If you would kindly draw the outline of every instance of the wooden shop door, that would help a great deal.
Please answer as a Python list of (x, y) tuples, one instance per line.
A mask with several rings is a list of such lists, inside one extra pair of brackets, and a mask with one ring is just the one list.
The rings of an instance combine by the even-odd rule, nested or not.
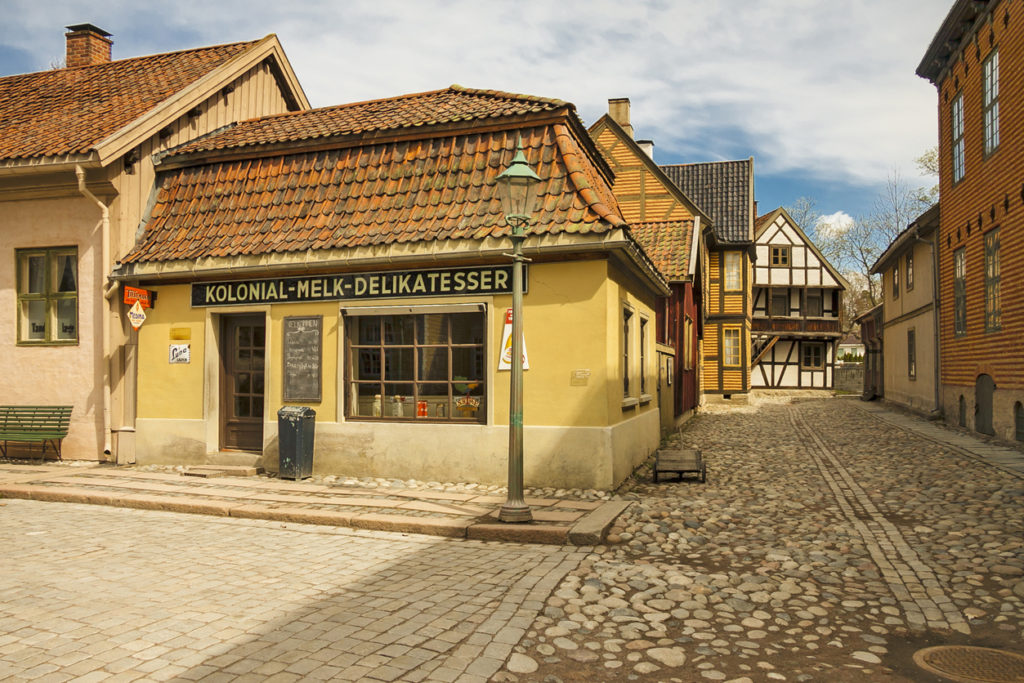
[(262, 315), (222, 315), (221, 330), (221, 449), (261, 452), (263, 448), (265, 341), (265, 319)]

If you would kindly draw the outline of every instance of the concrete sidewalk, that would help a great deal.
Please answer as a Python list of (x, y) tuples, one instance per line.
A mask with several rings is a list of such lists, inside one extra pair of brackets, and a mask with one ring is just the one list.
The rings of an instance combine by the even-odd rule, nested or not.
[(504, 524), (496, 517), (505, 497), (416, 489), (369, 489), (287, 481), (263, 477), (233, 477), (199, 478), (168, 473), (146, 472), (109, 465), (71, 466), (62, 464), (9, 462), (0, 464), (0, 497), (103, 505), (401, 532), (481, 540), (552, 544), (593, 545), (601, 543), (613, 520), (627, 508), (630, 501), (588, 501), (560, 498), (525, 498), (533, 512), (534, 522), (526, 524)]
[(936, 443), (956, 450), (1019, 477), (1024, 478), (1024, 451), (989, 441), (967, 432), (957, 430), (919, 416), (895, 410), (883, 404), (850, 399), (853, 404), (882, 421)]

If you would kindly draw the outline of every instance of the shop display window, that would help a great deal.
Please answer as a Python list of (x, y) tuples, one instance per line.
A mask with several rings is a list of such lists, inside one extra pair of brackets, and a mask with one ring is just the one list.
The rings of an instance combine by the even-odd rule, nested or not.
[(451, 312), (402, 315), (361, 315), (350, 317), (346, 323), (347, 365), (347, 418), (358, 419), (406, 421), (485, 422), (486, 378), (484, 336), (485, 316), (483, 312), (449, 313)]

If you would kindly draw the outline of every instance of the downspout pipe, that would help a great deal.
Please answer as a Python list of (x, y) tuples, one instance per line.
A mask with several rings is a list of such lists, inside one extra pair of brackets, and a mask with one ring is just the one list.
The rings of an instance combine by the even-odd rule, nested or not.
[[(104, 298), (101, 317), (102, 341), (103, 440), (104, 439), (103, 451), (105, 455), (112, 455), (111, 387), (110, 366), (110, 299), (117, 292), (118, 284), (114, 283), (104, 289)], [(86, 174), (81, 165), (76, 165), (75, 172), (80, 193), (98, 206), (101, 212), (101, 227), (102, 245), (101, 249), (102, 271), (106, 274), (110, 261), (110, 214), (109, 207), (89, 190), (85, 185)]]

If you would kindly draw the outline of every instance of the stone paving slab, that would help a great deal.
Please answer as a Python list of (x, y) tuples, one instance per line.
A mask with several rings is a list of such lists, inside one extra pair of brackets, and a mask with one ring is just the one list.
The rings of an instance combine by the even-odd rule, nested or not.
[[(0, 496), (50, 502), (80, 503), (222, 516), (414, 533), (457, 538), (529, 543), (592, 545), (599, 542), (623, 507), (607, 502), (528, 496), (525, 501), (533, 508), (534, 522), (511, 525), (495, 521), (504, 497), (430, 490), (371, 489), (256, 478), (225, 477), (201, 478), (107, 466), (30, 466), (0, 463)], [(573, 534), (575, 528), (582, 525), (587, 531)]]
[(584, 559), (588, 550), (547, 545), (506, 545), (251, 519), (239, 520), (72, 504), (56, 506), (25, 500), (4, 500), (0, 542), (4, 550), (4, 570), (0, 577), (0, 680), (296, 681), (309, 680), (486, 682), (499, 670), (558, 582)]

